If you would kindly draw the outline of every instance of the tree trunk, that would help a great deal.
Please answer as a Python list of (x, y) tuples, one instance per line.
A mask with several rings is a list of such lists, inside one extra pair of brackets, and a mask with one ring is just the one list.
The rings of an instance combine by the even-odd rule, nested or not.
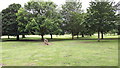
[(9, 35), (8, 34), (8, 39), (10, 39)]
[(41, 35), (42, 39), (41, 37), (41, 40), (44, 40), (44, 36), (43, 38), (44, 35)]
[(103, 32), (101, 32), (101, 39), (103, 39)]
[(51, 39), (53, 39), (52, 36), (52, 34), (49, 35), (51, 35)]
[(120, 32), (118, 32), (117, 35), (120, 35)]
[(92, 36), (91, 33), (90, 36)]
[(25, 35), (22, 35), (22, 38), (25, 38)]
[(98, 42), (100, 42), (100, 32), (98, 30)]
[(72, 39), (74, 39), (74, 36), (72, 32)]
[(19, 36), (18, 34), (16, 40), (19, 40)]
[(79, 36), (77, 33), (77, 38), (78, 40)]
[(82, 34), (82, 37), (84, 37), (84, 34)]
[(72, 39), (74, 39), (74, 36), (72, 34)]

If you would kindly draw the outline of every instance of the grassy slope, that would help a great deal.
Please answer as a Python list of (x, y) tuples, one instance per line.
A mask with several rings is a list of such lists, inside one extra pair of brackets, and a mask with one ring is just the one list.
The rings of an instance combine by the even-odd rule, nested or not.
[(8, 65), (14, 65), (21, 66), (19, 65), (26, 66), (30, 65), (37, 66), (35, 65), (42, 66), (70, 66), (68, 65), (73, 66), (116, 66), (118, 62), (118, 40), (103, 40), (100, 43), (95, 40), (61, 40), (59, 41), (50, 41), (51, 45), (47, 46), (44, 45), (43, 42), (39, 41), (7, 41), (2, 43), (2, 54), (3, 64)]

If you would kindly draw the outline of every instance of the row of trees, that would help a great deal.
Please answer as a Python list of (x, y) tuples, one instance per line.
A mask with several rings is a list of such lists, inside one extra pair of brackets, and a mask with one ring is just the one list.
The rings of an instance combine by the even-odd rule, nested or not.
[(72, 35), (72, 39), (74, 39), (74, 36), (82, 35), (83, 38), (85, 34), (86, 35), (92, 35), (97, 32), (98, 32), (98, 41), (100, 41), (100, 32), (102, 36), (103, 39), (103, 34), (104, 34), (110, 31), (116, 30), (116, 32), (118, 32), (117, 29), (118, 21), (117, 23), (119, 16), (117, 15), (115, 15), (115, 9), (111, 6), (113, 6), (113, 2), (105, 1), (104, 2), (100, 1), (94, 1), (90, 2), (90, 6), (87, 10), (87, 14), (86, 12), (85, 14), (81, 8), (82, 6), (80, 1), (79, 0), (75, 0), (71, 2), (66, 2), (63, 6), (62, 4), (62, 9), (57, 8), (57, 5), (53, 2), (44, 2), (37, 1), (37, 2), (34, 0), (35, 1), (30, 1), (25, 4), (22, 8), (20, 4), (13, 4), (9, 5), (9, 7), (3, 10), (2, 11), (1, 13), (3, 14), (2, 21), (2, 31), (3, 35), (8, 35), (8, 37), (12, 35), (17, 37), (17, 40), (19, 40), (19, 35), (21, 35), (24, 37), (29, 34), (40, 35), (41, 35), (42, 39), (44, 39), (43, 35), (44, 36), (46, 34), (50, 34), (52, 40), (52, 35), (58, 35), (68, 33)]

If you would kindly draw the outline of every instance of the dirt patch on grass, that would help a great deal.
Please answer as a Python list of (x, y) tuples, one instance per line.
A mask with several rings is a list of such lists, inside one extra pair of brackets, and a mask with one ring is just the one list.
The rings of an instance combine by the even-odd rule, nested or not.
[(49, 45), (44, 44), (46, 43), (42, 43), (39, 45), (48, 46), (53, 44), (51, 43), (49, 43)]

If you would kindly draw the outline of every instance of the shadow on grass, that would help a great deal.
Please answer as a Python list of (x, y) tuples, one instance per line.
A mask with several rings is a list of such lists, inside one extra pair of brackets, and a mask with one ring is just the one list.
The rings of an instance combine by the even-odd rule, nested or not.
[[(15, 41), (17, 41), (24, 42), (22, 41), (27, 42), (43, 42), (43, 39), (42, 41), (40, 37), (39, 39), (34, 37), (33, 39), (31, 38), (23, 38), (25, 39), (20, 38), (20, 40), (16, 40), (16, 38), (7, 39), (7, 38), (2, 39), (2, 42)], [(45, 38), (47, 39), (51, 42), (52, 41), (62, 41), (75, 40), (96, 40), (96, 41), (93, 42), (97, 42), (97, 40), (97, 38), (90, 38), (84, 37), (80, 37), (77, 39), (78, 38), (73, 39), (69, 38), (55, 38), (51, 39), (49, 38)], [(100, 40), (102, 41), (100, 42), (109, 42), (109, 40), (118, 40), (118, 38), (105, 38)], [(88, 42), (89, 43), (92, 41)], [(86, 41), (86, 43), (87, 43), (87, 42)]]

